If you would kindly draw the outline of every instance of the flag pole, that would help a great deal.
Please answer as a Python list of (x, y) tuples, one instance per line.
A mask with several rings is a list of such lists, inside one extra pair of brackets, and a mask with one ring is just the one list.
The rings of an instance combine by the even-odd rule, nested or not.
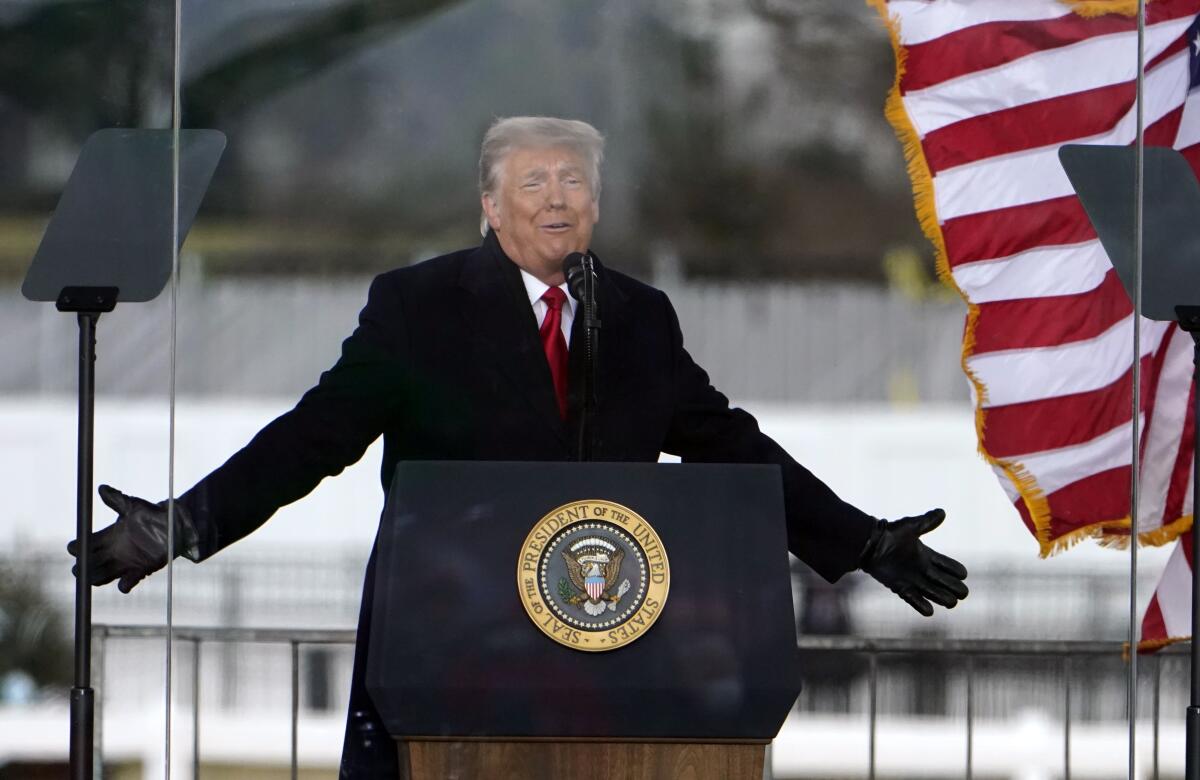
[[(1132, 374), (1130, 504), (1129, 579), (1129, 642), (1131, 647), (1137, 648), (1139, 637), (1137, 594), (1140, 517), (1141, 433), (1139, 426), (1142, 406), (1141, 391), (1141, 327), (1143, 311), (1143, 256), (1145, 229), (1144, 221), (1145, 95), (1145, 0), (1137, 0), (1137, 65), (1135, 111), (1136, 121), (1134, 172), (1134, 293), (1132, 297), (1134, 307), (1132, 345), (1133, 351)], [(1135, 651), (1130, 656), (1127, 684), (1128, 734), (1128, 772), (1131, 779), (1136, 776), (1136, 753), (1138, 657)]]

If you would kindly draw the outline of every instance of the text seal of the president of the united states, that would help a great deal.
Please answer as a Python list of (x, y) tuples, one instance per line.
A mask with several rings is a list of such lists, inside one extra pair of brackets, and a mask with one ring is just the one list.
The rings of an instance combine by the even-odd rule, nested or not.
[(668, 595), (670, 574), (666, 552), (657, 533), (643, 517), (626, 506), (605, 500), (580, 500), (554, 508), (541, 518), (526, 538), (519, 557), (517, 576), (519, 594), (524, 608), (535, 625), (551, 639), (575, 650), (602, 651), (616, 649), (642, 636), (660, 616)]

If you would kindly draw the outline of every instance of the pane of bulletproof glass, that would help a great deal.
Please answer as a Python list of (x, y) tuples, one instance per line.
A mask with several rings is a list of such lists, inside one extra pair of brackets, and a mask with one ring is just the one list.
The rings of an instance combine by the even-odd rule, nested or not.
[[(1075, 150), (1076, 163), (1067, 169), (1113, 267), (1106, 282), (1120, 282), (1125, 301), (1137, 301), (1138, 309), (1123, 307), (1132, 343), (1127, 355), (1140, 357), (1126, 379), (1131, 436), (1125, 460), (1133, 477), (1130, 510), (1122, 532), (1126, 548), (1127, 636), (1144, 653), (1157, 652), (1190, 634), (1190, 570), (1181, 541), (1191, 524), (1194, 435), (1192, 417), (1193, 343), (1185, 329), (1194, 321), (1185, 296), (1197, 283), (1193, 259), (1200, 199), (1190, 147), (1194, 144), (1189, 108), (1196, 80), (1195, 43), (1198, 27), (1196, 7), (1181, 7), (1170, 13), (1160, 7), (1147, 11), (1136, 111), (1137, 142), (1124, 148)], [(1156, 775), (1159, 755), (1184, 755), (1183, 731), (1171, 727), (1181, 722), (1182, 707), (1165, 710), (1167, 729), (1160, 729), (1160, 666), (1155, 659), (1144, 665), (1133, 661), (1126, 667), (1129, 734), (1142, 754), (1152, 750)], [(1145, 688), (1152, 687), (1152, 706), (1146, 707)], [(1130, 528), (1137, 529), (1137, 543), (1129, 546)], [(1095, 162), (1085, 171), (1081, 163), (1091, 158)]]
[(1135, 704), (1131, 707), (1139, 765), (1157, 775), (1182, 774), (1184, 757), (1198, 748), (1184, 734), (1186, 703), (1182, 699), (1189, 687), (1186, 653), (1165, 658), (1172, 645), (1192, 634), (1191, 571), (1189, 560), (1194, 502), (1195, 407), (1194, 402), (1195, 341), (1190, 337), (1199, 322), (1196, 290), (1200, 280), (1195, 261), (1200, 220), (1200, 188), (1196, 180), (1200, 139), (1197, 121), (1197, 88), (1200, 84), (1196, 45), (1200, 32), (1200, 7), (1189, 3), (1172, 12), (1144, 2), (1146, 18), (1142, 96), (1143, 123), (1141, 168), (1132, 199), (1139, 218), (1132, 227), (1136, 283), (1129, 299), (1141, 298), (1140, 343), (1134, 353), (1142, 355), (1139, 409), (1141, 423), (1136, 441), (1135, 510), (1132, 514), (1139, 544), (1128, 566), (1136, 586), (1129, 618), (1131, 638), (1143, 653), (1131, 673)]
[[(832, 587), (798, 567), (801, 589), (811, 583), (813, 615), (849, 615), (828, 620), (857, 641), (878, 640), (875, 662), (844, 663), (847, 646), (819, 641), (800, 615), (801, 646), (817, 657), (794, 717), (864, 735), (846, 772), (880, 771), (901, 776), (999, 776), (1030, 770), (1059, 776), (1092, 760), (1123, 766), (1128, 752), (1127, 665), (1090, 669), (1117, 656), (1129, 637), (1134, 338), (1132, 306), (1057, 156), (1063, 143), (1127, 146), (1136, 141), (1137, 19), (1127, 13), (1076, 13), (1071, 3), (888, 3), (871, 3), (890, 20), (887, 31), (906, 64), (884, 109), (868, 121), (889, 120), (903, 144), (921, 237), (883, 240), (868, 253), (877, 260), (879, 305), (861, 308), (840, 328), (828, 314), (791, 343), (836, 342), (844, 332), (836, 361), (798, 360), (824, 378), (857, 366), (857, 388), (882, 375), (890, 381), (867, 409), (845, 391), (818, 414), (826, 427), (845, 409), (847, 425), (839, 434), (811, 434), (809, 451), (790, 450), (848, 500), (888, 520), (943, 506), (948, 520), (925, 538), (930, 546), (965, 563), (971, 596), (955, 608), (924, 619), (864, 575), (849, 575)], [(1147, 128), (1179, 107), (1185, 98), (1186, 36), (1196, 10), (1151, 14), (1145, 61), (1176, 68), (1174, 104), (1146, 105)], [(1165, 559), (1158, 549), (1142, 548), (1138, 584), (1142, 610)], [(791, 31), (811, 49), (820, 26), (815, 3), (806, 5)], [(1147, 693), (1140, 693), (1138, 741), (1153, 739)], [(811, 755), (825, 736), (797, 729), (797, 755)], [(1011, 749), (1033, 722), (1044, 738), (1027, 750)], [(1141, 355), (1149, 356), (1147, 340), (1163, 328), (1148, 322), (1141, 332)], [(1128, 174), (1113, 183), (1133, 203), (1134, 179)], [(915, 253), (919, 275), (902, 263), (896, 247)], [(847, 460), (845, 481), (821, 461)], [(1068, 718), (1093, 721), (1096, 729), (1066, 727)], [(1066, 706), (1067, 695), (1094, 697), (1087, 705)], [(1091, 656), (1070, 640), (1100, 642)], [(1147, 397), (1139, 419), (1145, 457)], [(841, 695), (827, 693), (830, 663)], [(847, 102), (843, 77), (834, 100), (843, 109)], [(937, 270), (942, 283), (913, 284)], [(907, 371), (908, 398), (895, 393)], [(1048, 30), (1071, 30), (1067, 39), (1046, 35)], [(854, 588), (838, 598), (825, 594), (839, 587)], [(894, 320), (881, 321), (891, 307), (901, 308)], [(820, 720), (834, 710), (842, 720)]]
[[(95, 543), (89, 547), (92, 572), (103, 584), (91, 589), (91, 645), (76, 668), (76, 582), (66, 544), (76, 538), (78, 460), (80, 449), (81, 320), (74, 310), (95, 309), (105, 287), (118, 287), (117, 306), (95, 319), (93, 437), (87, 448), (93, 474), (86, 488), (95, 532), (112, 526), (118, 515), (96, 492), (102, 483), (156, 503), (168, 495), (170, 420), (170, 342), (172, 302), (164, 288), (172, 269), (171, 123), (173, 4), (165, 2), (70, 2), (23, 0), (0, 7), (0, 285), (0, 469), (9, 501), (0, 523), (0, 771), (0, 777), (65, 777), (68, 773), (72, 687), (94, 689), (93, 766), (105, 776), (160, 771), (164, 744), (167, 591), (165, 574), (154, 574), (122, 594), (112, 576), (113, 548)], [(63, 288), (85, 288), (62, 296), (62, 312), (54, 304)]]
[[(221, 131), (229, 141), (180, 259), (176, 362), (175, 491), (196, 529), (198, 565), (177, 561), (175, 623), (202, 628), (176, 644), (177, 707), (171, 753), (184, 765), (289, 768), (294, 734), (302, 769), (331, 774), (341, 764), (348, 709), (351, 743), (384, 728), (354, 665), (367, 566), (393, 467), (406, 460), (575, 460), (582, 403), (583, 304), (569, 297), (564, 424), (559, 416), (551, 313), (539, 297), (568, 251), (589, 248), (600, 263), (600, 318), (597, 410), (589, 443), (597, 460), (785, 461), (794, 613), (805, 687), (771, 750), (777, 776), (818, 777), (876, 769), (900, 777), (917, 757), (939, 756), (941, 776), (962, 776), (970, 733), (1022, 734), (1028, 712), (1050, 723), (1065, 718), (1066, 645), (1020, 645), (1035, 640), (1127, 640), (1128, 558), (1091, 541), (1128, 539), (1133, 354), (1131, 311), (1056, 156), (1063, 142), (1132, 143), (1137, 25), (1125, 14), (1077, 15), (1069, 3), (758, 3), (431, 2), (416, 5), (317, 0), (302, 3), (183, 3), (180, 56), (182, 127)], [(921, 539), (970, 570), (970, 598), (925, 618), (886, 588), (909, 589), (888, 567), (896, 534), (937, 524), (934, 516), (878, 531), (871, 518), (918, 518), (939, 507), (947, 519)], [(530, 630), (509, 581), (461, 583), (471, 569), (452, 558), (462, 538), (429, 551), (430, 571), (455, 584), (403, 610), (436, 610), (478, 593), (480, 654)], [(497, 145), (480, 194), (480, 144), (498, 117), (583, 119), (604, 135), (603, 191), (580, 146), (516, 131)], [(1011, 678), (1037, 693), (1028, 710), (987, 700)], [(1169, 59), (1181, 23), (1158, 20), (1146, 44)], [(738, 697), (739, 682), (707, 679), (692, 692), (712, 703)], [(818, 503), (825, 493), (779, 452), (785, 451), (852, 506)], [(999, 752), (987, 772), (1018, 772), (1021, 756)], [(1065, 744), (1049, 738), (1042, 764), (1058, 772)], [(1096, 708), (1096, 721), (1119, 731), (1124, 708)], [(516, 608), (513, 634), (482, 628)], [(899, 747), (914, 721), (931, 742)], [(957, 565), (943, 561), (935, 573), (955, 589)], [(723, 412), (725, 398), (755, 418)], [(349, 761), (379, 761), (355, 747)]]

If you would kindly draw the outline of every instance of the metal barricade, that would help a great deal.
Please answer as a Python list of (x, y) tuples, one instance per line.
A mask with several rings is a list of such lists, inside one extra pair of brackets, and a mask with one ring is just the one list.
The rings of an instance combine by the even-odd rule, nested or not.
[[(867, 658), (868, 778), (875, 780), (877, 769), (877, 734), (879, 726), (879, 660), (904, 655), (921, 655), (962, 664), (966, 676), (965, 695), (966, 778), (971, 779), (974, 772), (975, 686), (978, 659), (992, 657), (1020, 657), (1054, 662), (1062, 673), (1063, 717), (1063, 778), (1071, 779), (1071, 748), (1073, 713), (1071, 702), (1073, 670), (1082, 659), (1121, 656), (1128, 651), (1122, 641), (1067, 641), (919, 638), (881, 638), (805, 636), (798, 639), (799, 648), (807, 653), (856, 654)], [(200, 663), (203, 645), (211, 643), (276, 644), (290, 649), (290, 766), (292, 779), (298, 776), (300, 697), (300, 648), (312, 645), (353, 645), (355, 630), (263, 628), (175, 627), (171, 632), (171, 642), (191, 645), (191, 678), (194, 694), (191, 704), (193, 777), (198, 777), (201, 757), (200, 722)], [(108, 640), (117, 639), (167, 639), (167, 627), (151, 625), (94, 625), (94, 678), (97, 691), (96, 725), (97, 757), (102, 758), (100, 747), (103, 725), (104, 666)], [(1159, 778), (1160, 709), (1162, 682), (1162, 657), (1182, 656), (1187, 647), (1176, 645), (1162, 649), (1149, 666), (1152, 696), (1153, 778)], [(97, 777), (102, 761), (97, 761)]]

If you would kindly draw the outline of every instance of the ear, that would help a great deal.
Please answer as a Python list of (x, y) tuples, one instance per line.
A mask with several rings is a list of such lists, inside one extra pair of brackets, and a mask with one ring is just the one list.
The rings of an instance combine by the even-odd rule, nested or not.
[(490, 194), (483, 194), (481, 197), (481, 206), (487, 218), (488, 223), (493, 231), (499, 232), (501, 227), (501, 218), (499, 206), (495, 198)]
[(592, 209), (593, 222), (598, 223), (600, 217), (599, 202), (598, 198), (593, 200)]

